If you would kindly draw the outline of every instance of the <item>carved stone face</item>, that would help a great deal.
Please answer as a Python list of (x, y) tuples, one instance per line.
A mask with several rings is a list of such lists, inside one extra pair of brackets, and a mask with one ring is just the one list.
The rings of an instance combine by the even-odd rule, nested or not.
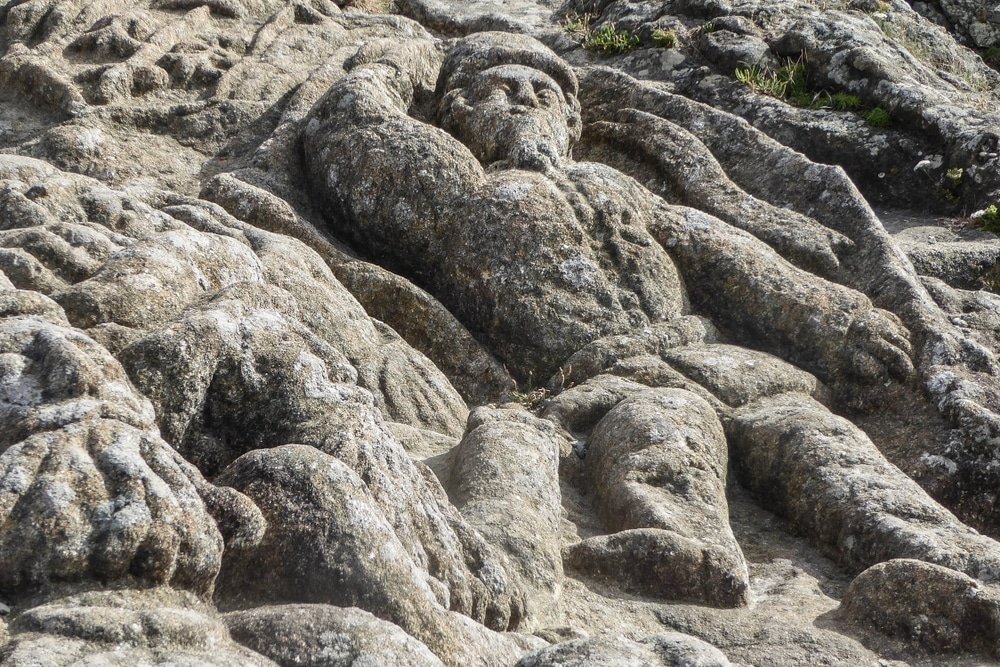
[(500, 65), (482, 71), (466, 86), (451, 93), (445, 123), (455, 136), (468, 146), (480, 161), (487, 164), (507, 159), (515, 167), (542, 169), (566, 156), (580, 134), (579, 104), (572, 95), (567, 96), (553, 78), (540, 70), (521, 65)]

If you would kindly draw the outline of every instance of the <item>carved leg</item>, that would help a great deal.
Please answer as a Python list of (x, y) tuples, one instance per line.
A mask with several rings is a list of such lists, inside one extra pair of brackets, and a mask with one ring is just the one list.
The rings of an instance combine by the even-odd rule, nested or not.
[(673, 599), (683, 599), (723, 606), (740, 606), (748, 601), (748, 575), (745, 560), (728, 523), (728, 507), (725, 494), (727, 459), (727, 447), (723, 430), (714, 410), (705, 400), (688, 391), (676, 389), (651, 389), (627, 398), (610, 411), (593, 430), (587, 454), (587, 466), (592, 476), (598, 508), (607, 526), (617, 533), (587, 540), (567, 550), (567, 563), (576, 569), (631, 579), (624, 584), (639, 591)]

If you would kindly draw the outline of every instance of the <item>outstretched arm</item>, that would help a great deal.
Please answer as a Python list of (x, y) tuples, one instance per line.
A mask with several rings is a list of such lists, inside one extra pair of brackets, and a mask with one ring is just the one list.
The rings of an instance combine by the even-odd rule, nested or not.
[(336, 232), (394, 268), (417, 276), (433, 272), (442, 245), (430, 242), (443, 236), (447, 213), (483, 182), (485, 175), (477, 160), (464, 146), (444, 132), (407, 115), (417, 77), (398, 61), (384, 59), (360, 64), (337, 82), (317, 105), (305, 127), (302, 139), (305, 166), (317, 205)]
[(608, 119), (587, 124), (584, 131), (585, 145), (600, 153), (600, 161), (610, 164), (642, 181), (647, 181), (651, 172), (658, 177), (650, 187), (659, 194), (683, 204), (699, 208), (735, 227), (747, 231), (768, 244), (797, 266), (825, 276), (834, 276), (839, 268), (838, 253), (849, 247), (850, 241), (842, 235), (821, 225), (813, 219), (753, 197), (733, 183), (707, 147), (693, 134), (665, 119), (636, 109), (619, 109)]
[(777, 351), (812, 371), (831, 384), (858, 381), (874, 383), (909, 376), (912, 370), (907, 332), (894, 315), (875, 308), (865, 295), (792, 266), (761, 241), (697, 210), (663, 205), (651, 232), (680, 265), (692, 302), (701, 310), (716, 317), (718, 323), (749, 342)]

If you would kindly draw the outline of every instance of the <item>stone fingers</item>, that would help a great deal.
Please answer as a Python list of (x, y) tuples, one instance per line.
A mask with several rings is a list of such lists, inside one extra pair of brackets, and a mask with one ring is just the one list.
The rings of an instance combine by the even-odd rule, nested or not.
[(852, 366), (862, 377), (877, 378), (882, 374), (880, 368), (885, 368), (891, 377), (901, 381), (913, 376), (914, 369), (911, 357), (912, 349), (905, 330), (895, 315), (876, 309), (864, 314), (853, 322), (848, 332), (848, 338), (857, 338), (857, 346), (853, 353)]

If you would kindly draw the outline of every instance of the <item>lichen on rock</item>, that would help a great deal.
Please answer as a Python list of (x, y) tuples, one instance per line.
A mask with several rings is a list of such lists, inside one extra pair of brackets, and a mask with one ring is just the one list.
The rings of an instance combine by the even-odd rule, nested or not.
[(998, 653), (1000, 436), (1000, 243), (989, 230), (988, 211), (1000, 203), (999, 18), (974, 2), (655, 1), (261, 0), (25, 0), (0, 4), (0, 609), (0, 664), (425, 665), (782, 665), (973, 662)]

